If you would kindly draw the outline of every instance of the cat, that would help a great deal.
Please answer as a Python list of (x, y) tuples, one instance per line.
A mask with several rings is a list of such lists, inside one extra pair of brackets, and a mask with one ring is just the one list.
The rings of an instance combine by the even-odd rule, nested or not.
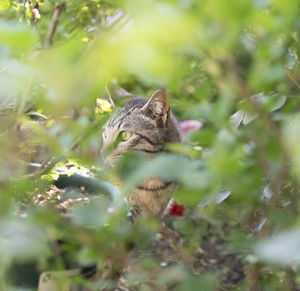
[[(119, 110), (107, 121), (102, 130), (102, 142), (101, 155), (105, 157), (106, 163), (112, 166), (119, 160), (122, 155), (130, 151), (138, 151), (144, 154), (146, 158), (153, 158), (158, 154), (164, 152), (166, 143), (180, 143), (182, 139), (177, 120), (171, 111), (169, 103), (170, 99), (166, 90), (160, 89), (154, 92), (149, 100), (133, 95), (119, 88), (118, 93), (130, 99), (126, 105)], [(134, 216), (140, 215), (145, 216), (151, 216), (159, 218), (163, 217), (164, 213), (171, 202), (171, 193), (175, 186), (175, 181), (165, 181), (158, 177), (151, 177), (139, 184), (129, 196), (128, 200), (131, 205)]]
[[(105, 163), (112, 167), (119, 160), (121, 156), (130, 151), (140, 151), (146, 158), (150, 159), (165, 151), (165, 143), (180, 143), (182, 138), (177, 121), (170, 109), (168, 93), (163, 89), (156, 90), (149, 99), (140, 98), (127, 92), (120, 88), (117, 88), (117, 94), (129, 101), (115, 113), (105, 124), (102, 129), (102, 146), (100, 152), (105, 159)], [(168, 205), (172, 200), (171, 193), (176, 185), (174, 181), (166, 181), (158, 177), (151, 177), (139, 184), (129, 196), (129, 201), (132, 207), (134, 219), (139, 215), (156, 217), (162, 220), (165, 211)], [(101, 280), (118, 280), (121, 272), (129, 265), (135, 262), (135, 256), (131, 255), (135, 252), (133, 242), (127, 257), (122, 260), (117, 256), (117, 262), (114, 257), (106, 259), (102, 269)], [(70, 279), (76, 274), (90, 272), (88, 278), (98, 278), (99, 274), (95, 266), (89, 266), (85, 268), (60, 272), (45, 272), (40, 275), (38, 291), (52, 290), (56, 290), (55, 280), (49, 279), (45, 281), (44, 279), (51, 275), (55, 278), (55, 275), (68, 277)], [(75, 285), (69, 289), (78, 287)], [(179, 248), (175, 248), (177, 253)], [(167, 229), (166, 233), (171, 231)]]

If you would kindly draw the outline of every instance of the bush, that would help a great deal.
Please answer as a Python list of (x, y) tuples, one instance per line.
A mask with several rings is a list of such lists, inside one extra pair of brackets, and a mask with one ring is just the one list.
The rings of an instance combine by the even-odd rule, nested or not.
[[(61, 161), (63, 166), (71, 162), (75, 173), (82, 174), (85, 170), (96, 179), (116, 184), (116, 172), (102, 171), (99, 154), (101, 127), (110, 115), (111, 108), (107, 102), (106, 84), (113, 79), (130, 92), (148, 98), (155, 89), (165, 87), (171, 96), (171, 106), (179, 121), (196, 120), (204, 123), (202, 128), (190, 134), (182, 145), (169, 145), (170, 154), (158, 157), (149, 163), (145, 163), (133, 156), (126, 157), (117, 169), (117, 175), (124, 178), (123, 195), (141, 179), (154, 173), (180, 182), (174, 198), (186, 206), (186, 216), (173, 219), (171, 224), (183, 241), (183, 256), (168, 260), (167, 267), (154, 255), (142, 257), (135, 270), (126, 275), (129, 290), (158, 290), (158, 286), (178, 290), (198, 290), (199, 286), (207, 286), (202, 290), (213, 290), (220, 284), (231, 289), (235, 284), (230, 271), (240, 268), (243, 263), (247, 279), (236, 288), (281, 290), (285, 287), (293, 291), (299, 280), (299, 232), (298, 228), (300, 163), (299, 33), (299, 3), (295, 0), (282, 1), (196, 0), (172, 1), (138, 0), (122, 1), (103, 0), (67, 1), (19, 1), (5, 0), (0, 3), (0, 191), (1, 195), (0, 254), (3, 267), (0, 271), (1, 290), (7, 290), (7, 274), (15, 270), (15, 265), (33, 262), (38, 270), (61, 270), (77, 266), (101, 265), (109, 258), (115, 261), (126, 261), (133, 240), (136, 248), (145, 253), (152, 249), (158, 225), (152, 221), (142, 221), (134, 227), (129, 226), (125, 218), (128, 207), (119, 199), (114, 200), (114, 213), (107, 212), (110, 202), (105, 194), (115, 193), (116, 188), (108, 184), (98, 184), (93, 191), (63, 190), (53, 185)], [(64, 241), (63, 258), (57, 251), (59, 241)], [(71, 216), (61, 214), (57, 208), (64, 212), (70, 208)], [(100, 280), (93, 283), (99, 287), (104, 282)], [(193, 256), (194, 263), (190, 263), (188, 256)], [(93, 200), (89, 205), (85, 199)]]

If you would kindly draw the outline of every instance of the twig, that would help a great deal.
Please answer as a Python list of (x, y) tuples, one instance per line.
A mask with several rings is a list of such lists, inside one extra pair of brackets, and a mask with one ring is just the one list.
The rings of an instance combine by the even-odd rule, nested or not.
[(250, 264), (247, 269), (247, 273), (248, 289), (250, 291), (258, 291), (260, 290), (259, 285), (259, 272), (257, 264), (253, 263), (255, 264)]
[[(220, 69), (224, 69), (228, 74), (229, 78), (231, 77), (237, 86), (238, 94), (239, 98), (249, 103), (252, 107), (259, 115), (273, 135), (278, 138), (281, 145), (283, 145), (280, 128), (271, 118), (268, 113), (261, 105), (251, 98), (255, 93), (250, 90), (246, 83), (241, 77), (238, 73), (238, 69), (237, 68), (234, 60), (229, 58), (225, 60), (217, 60), (212, 56), (211, 56), (209, 52), (206, 52), (207, 57), (211, 59), (211, 60), (219, 65)], [(222, 92), (223, 88), (223, 83), (222, 76), (220, 76), (220, 72), (213, 70), (208, 72), (216, 81), (218, 87)]]
[(95, 120), (84, 132), (83, 130), (83, 132), (73, 143), (70, 147), (71, 152), (72, 151), (76, 149), (82, 141), (82, 140), (88, 136), (93, 129), (98, 127), (101, 123), (104, 120), (100, 119)]
[(291, 70), (286, 70), (286, 73), (289, 78), (294, 84), (299, 90), (300, 88), (300, 86), (297, 81), (293, 76), (290, 71)]
[(270, 210), (275, 207), (279, 199), (280, 195), (280, 190), (282, 187), (282, 185), (286, 178), (288, 173), (289, 162), (288, 154), (286, 151), (286, 145), (284, 140), (282, 134), (280, 127), (276, 122), (274, 122), (268, 112), (258, 103), (250, 96), (254, 95), (248, 87), (246, 83), (239, 75), (237, 71), (236, 66), (234, 62), (227, 64), (229, 68), (231, 68), (232, 75), (234, 79), (239, 87), (240, 94), (240, 98), (241, 98), (248, 102), (259, 115), (269, 129), (272, 134), (278, 141), (281, 147), (281, 164), (278, 170), (275, 175), (271, 177), (269, 186), (274, 195), (268, 200), (267, 205), (268, 209)]
[(279, 142), (283, 145), (281, 133), (279, 126), (273, 121), (267, 111), (258, 103), (252, 98), (251, 97), (255, 95), (248, 87), (246, 83), (240, 76), (237, 72), (237, 71), (236, 67), (234, 63), (230, 63), (227, 67), (231, 68), (232, 76), (238, 86), (241, 100), (242, 99), (249, 103), (252, 107), (259, 115), (274, 136), (278, 138)]
[(65, 3), (59, 3), (55, 5), (55, 9), (53, 14), (52, 21), (47, 33), (44, 44), (45, 47), (48, 48), (52, 45), (53, 38), (56, 30), (59, 19), (60, 16), (64, 7), (65, 7)]
[(290, 268), (287, 268), (286, 271), (286, 290), (289, 291), (295, 291), (297, 290), (297, 286), (295, 280), (295, 275), (294, 271)]
[[(38, 170), (31, 174), (28, 175), (31, 177), (35, 177), (40, 176), (46, 173), (54, 167), (57, 163), (65, 158), (65, 156), (61, 155), (63, 156), (56, 157), (52, 157), (41, 165), (41, 166)], [(94, 128), (96, 128), (100, 124), (102, 120), (100, 119), (95, 121), (89, 126), (89, 128), (82, 133), (73, 143), (70, 147), (69, 150), (72, 151), (76, 149), (84, 138), (86, 138)]]
[[(221, 91), (223, 88), (223, 75), (221, 75), (220, 71), (226, 71), (228, 78), (231, 78), (237, 86), (238, 96), (241, 99), (245, 101), (258, 113), (260, 118), (272, 135), (276, 138), (280, 145), (281, 153), (281, 161), (280, 166), (275, 175), (269, 177), (268, 169), (268, 165), (262, 165), (266, 176), (269, 180), (269, 186), (273, 194), (272, 196), (263, 207), (264, 214), (267, 214), (276, 207), (280, 199), (282, 186), (288, 175), (289, 163), (290, 159), (287, 151), (285, 142), (279, 125), (273, 120), (271, 116), (255, 99), (250, 97), (255, 95), (248, 86), (243, 78), (239, 74), (234, 59), (216, 60), (208, 54), (208, 56), (215, 62), (217, 62), (221, 70), (216, 72), (211, 70), (210, 74), (216, 79), (216, 83)], [(265, 223), (264, 227), (263, 227), (259, 236), (270, 233), (270, 227), (269, 223)], [(260, 150), (260, 156), (265, 154), (264, 147), (262, 144)]]

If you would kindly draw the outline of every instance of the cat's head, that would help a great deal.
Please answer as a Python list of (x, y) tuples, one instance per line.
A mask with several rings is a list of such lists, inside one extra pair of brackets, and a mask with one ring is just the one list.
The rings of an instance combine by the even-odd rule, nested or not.
[(165, 143), (181, 142), (181, 137), (176, 120), (170, 110), (168, 93), (163, 89), (159, 89), (147, 100), (130, 94), (127, 104), (119, 110), (107, 121), (102, 130), (102, 143), (101, 154), (105, 159), (108, 164), (112, 165), (125, 153), (132, 150), (144, 153), (146, 157), (151, 157), (164, 150)]

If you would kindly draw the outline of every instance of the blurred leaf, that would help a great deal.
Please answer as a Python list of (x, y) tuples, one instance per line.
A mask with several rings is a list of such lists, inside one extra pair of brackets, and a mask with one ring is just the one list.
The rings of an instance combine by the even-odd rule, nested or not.
[(0, 4), (0, 11), (3, 10), (5, 10), (9, 8), (10, 6), (10, 1), (8, 0), (2, 0)]
[[(190, 189), (205, 189), (209, 184), (207, 177), (208, 173), (201, 171), (202, 163), (201, 161), (193, 160), (189, 160), (188, 158), (171, 154), (161, 154), (161, 155), (149, 161), (143, 162), (138, 169), (132, 168), (130, 175), (127, 180), (128, 185), (135, 185), (140, 182), (146, 178), (153, 177), (160, 177), (167, 180), (175, 180), (181, 183), (186, 187)], [(122, 169), (122, 172), (128, 174), (128, 169)], [(176, 166), (180, 164), (180, 168)]]
[(198, 205), (199, 208), (202, 208), (208, 205), (209, 205), (214, 199), (216, 204), (220, 204), (221, 203), (225, 200), (231, 195), (231, 191), (225, 190), (223, 190), (216, 194), (205, 197), (204, 201), (201, 201)]
[(198, 277), (190, 275), (188, 276), (185, 277), (185, 278), (179, 285), (175, 290), (181, 291), (192, 290), (199, 290), (199, 287), (200, 285), (202, 290), (207, 290), (207, 291), (216, 289), (216, 280), (215, 276), (211, 275), (203, 275), (199, 277)]
[(300, 116), (299, 114), (295, 114), (289, 121), (286, 125), (284, 129), (284, 136), (286, 144), (288, 151), (289, 154), (294, 167), (294, 170), (299, 180), (300, 174), (300, 149), (299, 145), (300, 141)]
[(300, 262), (300, 231), (297, 229), (291, 229), (293, 230), (285, 231), (273, 237), (263, 240), (256, 245), (255, 251), (259, 259), (272, 263), (283, 265), (298, 265)]
[(0, 225), (0, 234), (1, 232), (0, 246), (1, 250), (0, 253), (2, 257), (15, 258), (36, 258), (40, 256), (44, 256), (48, 248), (47, 243), (47, 239), (43, 230), (27, 221), (23, 220), (9, 220), (7, 221), (2, 221)]
[(24, 25), (12, 22), (5, 22), (1, 21), (0, 24), (0, 41), (2, 45), (6, 45), (10, 47), (12, 50), (18, 50), (18, 51), (23, 53), (29, 51), (34, 48), (35, 42), (35, 38), (33, 33), (32, 30)]
[(72, 211), (72, 219), (73, 223), (77, 225), (96, 228), (100, 228), (104, 226), (107, 222), (109, 214), (108, 213), (108, 208), (110, 204), (110, 203), (109, 199), (105, 199), (100, 197), (101, 198), (92, 198), (90, 204), (86, 205), (75, 206)]
[[(37, 1), (4, 1), (0, 2), (0, 139), (1, 236), (0, 243), (3, 266), (0, 270), (0, 290), (6, 290), (2, 285), (6, 267), (15, 256), (26, 262), (37, 257), (42, 269), (65, 268), (56, 253), (48, 252), (46, 239), (64, 241), (63, 250), (68, 252), (69, 259), (86, 263), (100, 263), (114, 256), (120, 272), (124, 269), (123, 262), (128, 260), (128, 250), (135, 246), (138, 264), (127, 272), (134, 289), (150, 289), (148, 284), (137, 280), (152, 282), (180, 290), (205, 290), (224, 289), (223, 282), (236, 284), (235, 275), (220, 279), (214, 276), (201, 274), (207, 271), (226, 276), (236, 268), (227, 264), (227, 258), (236, 257), (236, 253), (250, 254), (254, 233), (270, 226), (270, 238), (257, 246), (257, 252), (265, 264), (257, 269), (258, 275), (255, 283), (265, 290), (285, 289), (287, 275), (281, 268), (275, 269), (271, 264), (274, 260), (280, 265), (292, 265), (297, 256), (299, 189), (300, 166), (299, 137), (299, 88), (300, 84), (299, 45), (299, 1), (182, 0), (178, 1), (138, 0), (115, 1), (103, 0), (68, 1), (55, 22), (58, 2), (49, 0), (38, 1), (40, 18), (33, 18), (32, 10)], [(191, 127), (198, 130), (203, 122), (203, 128), (190, 134), (183, 144), (166, 145), (164, 153), (152, 159), (146, 160), (135, 152), (124, 156), (114, 170), (91, 171), (91, 167), (103, 165), (99, 154), (101, 128), (110, 115), (106, 85), (111, 81), (118, 83), (133, 95), (149, 98), (154, 90), (163, 87), (169, 92), (171, 109), (179, 122), (187, 121), (182, 128), (185, 132)], [(175, 241), (184, 241), (184, 254), (193, 256), (193, 270), (199, 263), (204, 270), (195, 270), (195, 276), (186, 271), (192, 266), (180, 258), (181, 253), (167, 238), (161, 237), (153, 243), (153, 235), (160, 230), (157, 222), (141, 217), (133, 227), (124, 219), (129, 206), (117, 198), (112, 206), (108, 198), (84, 197), (83, 201), (92, 203), (71, 208), (62, 218), (58, 212), (46, 207), (31, 207), (33, 197), (50, 197), (49, 180), (43, 181), (34, 169), (41, 169), (47, 178), (51, 178), (52, 159), (65, 161), (71, 158), (79, 163), (62, 166), (60, 178), (55, 182), (60, 198), (75, 199), (91, 193), (119, 193), (118, 189), (105, 181), (124, 182), (124, 194), (129, 194), (136, 185), (148, 177), (157, 177), (178, 182), (173, 198), (187, 206), (187, 216), (169, 221), (179, 234)], [(227, 256), (219, 260), (227, 266), (224, 270), (212, 262), (205, 266), (198, 255), (206, 242), (214, 255), (213, 246), (225, 252)], [(160, 261), (153, 256), (152, 247), (160, 242), (169, 252), (174, 246), (177, 258), (168, 260), (169, 254)], [(248, 289), (252, 283), (250, 277), (239, 289)], [(261, 108), (266, 113), (261, 115), (247, 99)], [(272, 234), (286, 229), (292, 230), (272, 238)], [(272, 194), (274, 184), (279, 190), (279, 195)], [(299, 279), (299, 270), (294, 269), (295, 281)], [(27, 218), (19, 221), (12, 213)], [(44, 43), (49, 41), (53, 43), (47, 50)], [(199, 209), (195, 208), (200, 204), (209, 206)], [(220, 203), (230, 195), (225, 203)]]

